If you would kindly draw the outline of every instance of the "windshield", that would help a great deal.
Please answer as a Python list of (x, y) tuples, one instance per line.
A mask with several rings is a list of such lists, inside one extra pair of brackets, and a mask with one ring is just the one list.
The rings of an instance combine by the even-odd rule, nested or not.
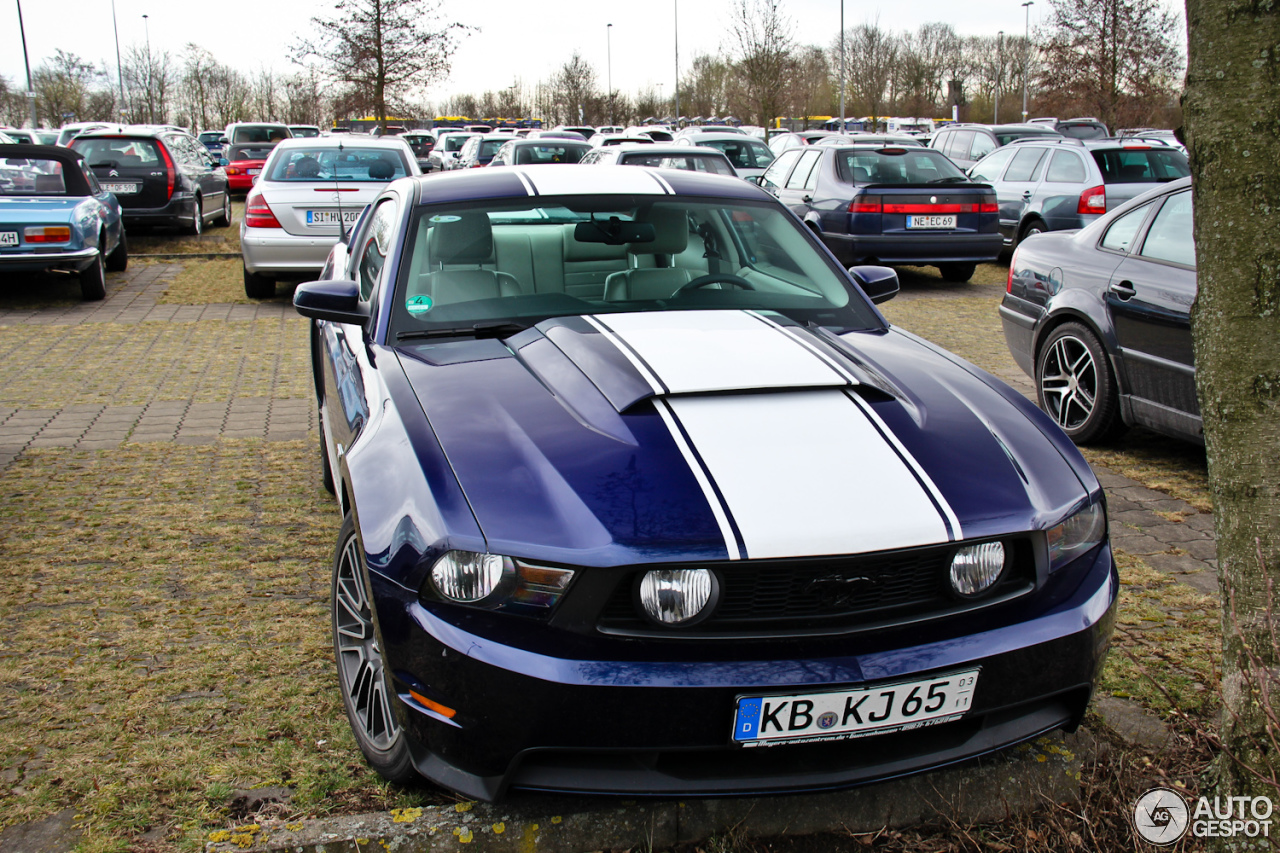
[(492, 140), (482, 140), (480, 144), (479, 151), (477, 157), (481, 159), (491, 159), (503, 145), (510, 141), (506, 139), (494, 139)]
[(619, 161), (620, 165), (634, 165), (695, 171), (734, 176), (734, 171), (723, 157), (707, 154), (684, 154), (678, 155), (664, 154), (630, 153), (622, 155)]
[(1062, 134), (1068, 137), (1080, 139), (1102, 139), (1108, 136), (1107, 129), (1103, 125), (1088, 123), (1082, 124), (1059, 124), (1056, 129)]
[(853, 294), (842, 272), (787, 211), (774, 203), (645, 196), (574, 196), (430, 206), (420, 209), (410, 224), (392, 307), (391, 338), (403, 339), (432, 330), (469, 329), (476, 323), (512, 323), (527, 326), (552, 316), (693, 309), (745, 309), (780, 313), (797, 320), (846, 329), (880, 328), (882, 324), (862, 298)]
[(319, 136), (320, 132), (318, 128), (310, 127), (290, 127), (290, 132), (294, 138), (314, 138)]
[(842, 180), (856, 185), (873, 184), (916, 184), (939, 183), (946, 181), (957, 183), (968, 180), (962, 171), (944, 155), (934, 149), (913, 148), (909, 149), (896, 149), (902, 153), (883, 153), (894, 149), (856, 149), (837, 152), (837, 168)]
[(737, 169), (764, 169), (774, 160), (774, 153), (764, 144), (744, 137), (740, 140), (707, 140), (694, 142), (697, 146), (714, 148), (724, 153), (731, 163)]
[(469, 134), (452, 134), (444, 137), (444, 150), (448, 152), (455, 152), (460, 150), (471, 135)]
[(287, 128), (280, 126), (241, 126), (234, 129), (234, 134), (230, 141), (233, 143), (274, 143), (290, 137), (290, 133)]
[(1002, 131), (996, 130), (995, 133), (998, 145), (1003, 146), (1017, 139), (1036, 137), (1060, 137), (1062, 134), (1052, 131), (1043, 131), (1045, 132), (1020, 130), (1021, 131)]
[(1191, 175), (1187, 159), (1180, 151), (1163, 147), (1156, 149), (1148, 149), (1141, 147), (1107, 150), (1095, 150), (1091, 152), (1103, 175), (1104, 184), (1138, 183), (1163, 183)]
[(567, 143), (558, 145), (554, 144), (520, 145), (515, 148), (515, 164), (520, 165), (562, 163), (577, 163), (591, 150), (590, 145)]
[(8, 158), (0, 162), (0, 195), (66, 195), (66, 189), (62, 173), (62, 163), (53, 160), (20, 158)]
[(285, 182), (310, 182), (336, 180), (347, 182), (385, 182), (407, 175), (407, 166), (397, 152), (379, 148), (364, 148), (344, 145), (341, 149), (334, 147), (292, 148), (280, 151), (269, 167), (267, 180)]

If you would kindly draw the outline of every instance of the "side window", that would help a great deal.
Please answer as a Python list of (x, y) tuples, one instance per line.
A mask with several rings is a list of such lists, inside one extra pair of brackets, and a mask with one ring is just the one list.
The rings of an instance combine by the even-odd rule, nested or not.
[(814, 165), (821, 156), (821, 151), (809, 149), (804, 151), (796, 167), (787, 181), (786, 188), (791, 189), (803, 189), (807, 182), (808, 176)]
[(367, 301), (371, 297), (382, 271), (394, 237), (396, 221), (396, 206), (393, 200), (387, 199), (380, 203), (372, 215), (366, 240), (363, 244), (357, 267), (361, 299)]
[(944, 152), (947, 156), (953, 159), (968, 159), (968, 155), (973, 143), (974, 132), (969, 130), (955, 132), (947, 148)]
[(970, 173), (972, 180), (990, 183), (998, 180), (1001, 173), (1006, 165), (1015, 153), (1014, 149), (1004, 147), (997, 150), (972, 168)]
[(1128, 252), (1130, 246), (1151, 208), (1151, 204), (1145, 204), (1117, 218), (1108, 228), (1101, 242), (1103, 248), (1118, 252)]
[(1082, 163), (1077, 155), (1065, 150), (1059, 150), (1054, 153), (1047, 172), (1045, 180), (1049, 182), (1082, 183), (1086, 180), (1086, 173)]
[(103, 192), (96, 176), (83, 160), (79, 160), (80, 167), (89, 184), (90, 190), (93, 195), (101, 195)]
[(996, 143), (992, 137), (983, 132), (975, 132), (974, 139), (970, 150), (969, 159), (974, 160), (979, 160), (996, 149)]
[(760, 186), (778, 188), (782, 186), (789, 171), (802, 154), (801, 149), (791, 149), (786, 151), (773, 162), (763, 175)]
[(1193, 233), (1193, 216), (1191, 191), (1186, 191), (1170, 197), (1159, 210), (1143, 242), (1140, 255), (1151, 260), (1166, 261), (1193, 267), (1196, 263)]
[(1021, 147), (1016, 153), (1005, 175), (1005, 180), (1012, 182), (1030, 182), (1038, 179), (1041, 163), (1047, 150), (1037, 147)]
[(932, 147), (945, 153), (949, 144), (953, 132), (944, 130), (938, 133), (931, 142)]

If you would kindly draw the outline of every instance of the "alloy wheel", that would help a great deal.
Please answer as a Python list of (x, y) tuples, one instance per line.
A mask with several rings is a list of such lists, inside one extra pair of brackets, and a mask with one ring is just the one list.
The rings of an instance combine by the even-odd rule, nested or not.
[(1055, 340), (1046, 356), (1040, 382), (1042, 395), (1051, 416), (1065, 430), (1078, 429), (1088, 420), (1096, 404), (1098, 389), (1097, 366), (1088, 347), (1078, 338), (1067, 335)]
[(392, 710), (384, 669), (384, 664), (371, 615), (371, 607), (359, 571), (360, 559), (358, 538), (354, 534), (347, 539), (341, 554), (334, 591), (334, 625), (341, 685), (347, 696), (356, 722), (371, 745), (381, 750), (390, 749), (400, 732)]

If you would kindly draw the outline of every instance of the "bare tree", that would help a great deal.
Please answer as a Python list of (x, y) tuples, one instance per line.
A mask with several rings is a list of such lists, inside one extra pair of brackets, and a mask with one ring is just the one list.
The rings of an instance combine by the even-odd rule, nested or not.
[(563, 65), (552, 81), (553, 98), (552, 102), (555, 113), (555, 119), (561, 123), (576, 123), (598, 119), (596, 107), (601, 98), (597, 92), (596, 70), (575, 51), (570, 60)]
[(304, 124), (320, 126), (326, 123), (328, 116), (327, 104), (318, 75), (313, 69), (308, 69), (307, 73), (294, 75), (280, 80), (280, 90), (282, 98), (283, 119), (290, 124)]
[[(59, 127), (67, 121), (92, 120), (108, 120), (114, 117), (115, 100), (104, 70), (95, 67), (74, 54), (57, 49), (54, 56), (46, 60), (34, 71), (32, 84), (37, 95), (36, 105), (39, 119), (48, 126)], [(27, 111), (24, 98), (23, 111)]]
[(313, 39), (300, 39), (293, 48), (294, 61), (319, 60), (318, 69), (334, 80), (367, 93), (380, 125), (385, 128), (389, 105), (397, 99), (407, 99), (414, 89), (427, 87), (446, 76), (457, 39), (470, 29), (456, 22), (444, 22), (441, 12), (442, 0), (337, 0), (337, 17), (311, 19), (317, 34)]
[[(704, 54), (696, 56), (681, 81), (682, 100), (687, 98), (689, 112), (695, 115), (722, 116), (729, 112), (728, 95), (728, 82), (732, 71), (730, 65), (723, 58)], [(658, 109), (655, 103), (655, 110), (647, 113), (651, 117)]]
[(169, 122), (169, 113), (178, 76), (172, 64), (171, 56), (167, 51), (154, 52), (149, 44), (131, 46), (127, 49), (123, 65), (123, 76), (128, 95), (128, 109), (132, 120), (139, 123), (164, 124)]
[(274, 72), (266, 68), (260, 68), (257, 74), (251, 78), (252, 106), (253, 119), (261, 121), (280, 121), (279, 80)]
[[(888, 99), (890, 82), (898, 63), (899, 41), (893, 33), (880, 28), (878, 21), (864, 23), (846, 31), (844, 41), (848, 91), (855, 113), (865, 110), (873, 119), (886, 115), (891, 104)], [(840, 62), (838, 40), (832, 47), (833, 65)]]
[(810, 45), (798, 49), (790, 64), (789, 85), (792, 115), (800, 116), (831, 115), (834, 111), (834, 104), (838, 97), (838, 82), (833, 81), (830, 64), (827, 53), (821, 47)]
[(1178, 18), (1157, 0), (1048, 0), (1051, 16), (1039, 36), (1044, 61), (1038, 86), (1083, 113), (1096, 115), (1110, 125), (1131, 124), (1148, 121), (1147, 108), (1172, 99), (1184, 64), (1178, 42)]
[[(1280, 136), (1259, 129), (1277, 125), (1275, 45), (1280, 44), (1280, 8), (1259, 3), (1245, 13), (1231, 0), (1188, 0), (1189, 58), (1183, 107), (1193, 175), (1198, 292), (1191, 315), (1198, 396), (1202, 413), (1215, 518), (1223, 619), (1221, 754), (1214, 774), (1219, 796), (1276, 796), (1276, 694), (1271, 691), (1280, 661), (1273, 587), (1280, 575), (1280, 405), (1280, 211), (1275, 202)], [(1238, 839), (1210, 842), (1213, 849), (1238, 849)], [(1134, 34), (1114, 36), (1123, 43)]]
[(730, 15), (728, 53), (733, 63), (733, 83), (742, 107), (740, 112), (753, 118), (756, 124), (767, 126), (785, 109), (787, 82), (793, 44), (793, 24), (771, 0), (735, 0)]

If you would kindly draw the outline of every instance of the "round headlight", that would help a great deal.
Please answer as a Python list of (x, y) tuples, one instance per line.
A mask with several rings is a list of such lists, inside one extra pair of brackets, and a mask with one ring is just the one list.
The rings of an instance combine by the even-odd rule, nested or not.
[(950, 581), (955, 592), (962, 596), (974, 596), (987, 590), (998, 580), (1004, 568), (1005, 562), (1005, 547), (1000, 541), (962, 547), (953, 558), (950, 570)]
[(445, 598), (462, 603), (474, 603), (485, 599), (495, 591), (503, 578), (506, 561), (502, 556), (455, 550), (447, 552), (438, 559), (432, 568), (431, 577), (436, 588)]
[(656, 622), (668, 625), (686, 624), (708, 612), (717, 586), (713, 574), (707, 569), (654, 569), (645, 574), (640, 585), (640, 602), (646, 614)]

